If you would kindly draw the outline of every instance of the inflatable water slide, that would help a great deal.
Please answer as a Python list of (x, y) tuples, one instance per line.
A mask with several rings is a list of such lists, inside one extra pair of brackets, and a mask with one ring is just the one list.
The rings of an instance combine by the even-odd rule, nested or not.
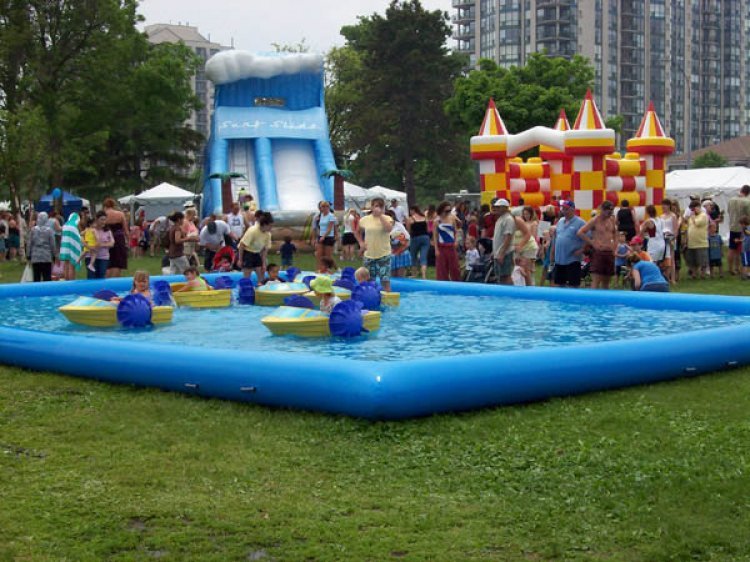
[[(336, 167), (330, 140), (324, 103), (323, 58), (318, 54), (303, 53), (258, 55), (244, 51), (232, 50), (218, 53), (206, 63), (206, 74), (215, 86), (215, 101), (206, 161), (206, 178), (215, 173), (238, 173), (245, 177), (233, 179), (233, 198), (241, 188), (251, 194), (261, 209), (273, 212), (277, 224), (301, 224), (315, 211), (320, 200), (333, 200), (333, 180), (321, 175)], [(222, 212), (221, 179), (207, 179), (204, 188), (204, 214)]]

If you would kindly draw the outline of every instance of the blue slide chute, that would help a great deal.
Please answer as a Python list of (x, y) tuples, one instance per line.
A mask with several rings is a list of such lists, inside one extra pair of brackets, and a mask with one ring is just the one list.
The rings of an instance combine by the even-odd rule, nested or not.
[[(219, 52), (206, 63), (206, 74), (215, 84), (215, 105), (210, 134), (206, 178), (213, 174), (233, 172), (244, 176), (233, 180), (234, 198), (241, 189), (254, 197), (259, 208), (274, 212), (277, 224), (302, 224), (315, 211), (320, 200), (333, 201), (333, 179), (322, 177), (325, 172), (337, 168), (329, 136), (329, 128), (324, 105), (324, 82), (323, 59), (321, 55), (308, 53), (255, 54), (236, 50)], [(223, 207), (220, 179), (208, 179), (204, 188), (204, 214), (220, 213)]]

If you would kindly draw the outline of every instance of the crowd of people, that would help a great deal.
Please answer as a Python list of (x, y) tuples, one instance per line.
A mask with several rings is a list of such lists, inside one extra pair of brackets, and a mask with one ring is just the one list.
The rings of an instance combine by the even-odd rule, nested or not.
[[(339, 221), (328, 202), (322, 200), (310, 226), (310, 243), (314, 251), (317, 271), (327, 273), (337, 270), (336, 255), (341, 262), (353, 262), (361, 256), (365, 270), (388, 291), (391, 277), (408, 276), (426, 278), (428, 265), (435, 265), (437, 280), (490, 282), (519, 285), (544, 285), (606, 289), (614, 284), (647, 291), (666, 291), (680, 280), (683, 259), (691, 280), (725, 275), (723, 241), (717, 230), (726, 216), (711, 199), (695, 198), (683, 212), (676, 200), (664, 199), (659, 213), (654, 205), (647, 205), (641, 220), (626, 199), (617, 209), (611, 201), (604, 201), (588, 222), (578, 217), (573, 201), (560, 200), (539, 209), (521, 204), (513, 208), (502, 198), (474, 210), (465, 202), (443, 202), (423, 210), (415, 204), (406, 209), (396, 200), (373, 199), (364, 213), (350, 208)], [(127, 267), (129, 256), (162, 255), (164, 273), (181, 274), (202, 264), (204, 271), (240, 270), (261, 280), (266, 279), (270, 263), (272, 215), (257, 208), (250, 195), (243, 195), (225, 216), (212, 214), (200, 221), (194, 205), (148, 222), (142, 210), (133, 219), (110, 198), (104, 200), (101, 210), (92, 214), (86, 206), (63, 222), (56, 212), (19, 214), (0, 212), (0, 260), (29, 258), (34, 281), (76, 278), (77, 269), (85, 267), (88, 278), (118, 277)], [(728, 203), (729, 238), (726, 273), (750, 279), (750, 186), (745, 186)], [(278, 248), (282, 268), (291, 267), (298, 248), (288, 236)]]

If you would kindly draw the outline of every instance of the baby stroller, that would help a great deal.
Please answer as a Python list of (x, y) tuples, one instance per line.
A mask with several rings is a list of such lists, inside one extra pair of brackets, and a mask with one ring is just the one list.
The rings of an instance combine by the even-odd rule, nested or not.
[(212, 272), (227, 272), (223, 269), (221, 269), (221, 262), (225, 257), (229, 259), (231, 264), (229, 271), (231, 271), (235, 262), (235, 251), (229, 246), (222, 246), (216, 253), (213, 259), (212, 268)]
[(492, 251), (492, 241), (487, 239), (480, 239), (477, 245), (480, 255), (480, 259), (479, 263), (471, 267), (471, 269), (467, 270), (464, 279), (466, 282), (489, 283), (495, 283), (495, 278)]

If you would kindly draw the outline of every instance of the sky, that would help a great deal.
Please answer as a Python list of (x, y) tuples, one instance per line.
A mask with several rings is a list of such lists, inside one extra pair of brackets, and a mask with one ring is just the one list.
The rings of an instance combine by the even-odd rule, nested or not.
[[(139, 12), (145, 17), (145, 25), (156, 23), (184, 24), (198, 27), (200, 33), (213, 41), (229, 46), (233, 39), (235, 48), (256, 52), (273, 51), (272, 43), (295, 45), (304, 40), (311, 51), (325, 53), (332, 47), (342, 45), (344, 41), (339, 32), (342, 26), (356, 24), (358, 16), (368, 16), (374, 13), (384, 14), (390, 0), (140, 0)], [(422, 5), (429, 10), (438, 9), (453, 14), (450, 0), (422, 0)]]

